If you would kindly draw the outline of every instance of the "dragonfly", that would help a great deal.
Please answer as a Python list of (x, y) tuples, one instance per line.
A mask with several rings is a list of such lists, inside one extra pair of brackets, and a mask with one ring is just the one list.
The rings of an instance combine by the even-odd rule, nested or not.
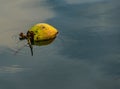
[(36, 24), (29, 29), (26, 34), (22, 32), (19, 34), (19, 40), (22, 41), (23, 40), (27, 40), (27, 43), (30, 49), (32, 57), (33, 55), (33, 45), (42, 46), (43, 45), (47, 45), (53, 42), (56, 37), (57, 37), (58, 31), (56, 28), (51, 25), (47, 23), (40, 23)]

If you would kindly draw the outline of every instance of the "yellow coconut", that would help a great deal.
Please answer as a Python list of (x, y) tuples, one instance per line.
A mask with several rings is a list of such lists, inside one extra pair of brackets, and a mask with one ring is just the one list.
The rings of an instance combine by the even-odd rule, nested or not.
[(31, 55), (33, 55), (33, 45), (41, 46), (46, 45), (47, 45), (53, 42), (56, 37), (57, 33), (58, 35), (58, 30), (54, 27), (46, 23), (40, 23), (38, 24), (37, 24), (31, 27), (28, 31), (26, 35), (25, 34), (21, 32), (19, 35), (20, 36), (19, 39), (21, 40), (25, 40), (26, 39), (31, 50)]
[(58, 32), (58, 30), (54, 27), (46, 23), (40, 23), (38, 24), (37, 24), (32, 27), (27, 31), (32, 32), (33, 32), (34, 36), (34, 42), (43, 41), (50, 40), (55, 38)]

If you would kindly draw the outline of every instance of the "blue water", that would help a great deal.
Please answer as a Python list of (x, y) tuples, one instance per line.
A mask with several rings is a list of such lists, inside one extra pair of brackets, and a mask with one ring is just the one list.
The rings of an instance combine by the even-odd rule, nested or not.
[[(24, 48), (21, 52), (16, 55), (15, 56), (13, 51), (9, 51), (13, 47), (9, 48), (9, 43), (3, 41), (4, 44), (1, 43), (0, 62), (0, 89), (120, 89), (120, 29), (120, 1), (118, 0), (75, 0), (74, 1), (70, 0), (46, 0), (44, 1), (40, 0), (30, 1), (28, 0), (19, 2), (12, 1), (7, 3), (2, 0), (0, 4), (6, 8), (0, 9), (4, 14), (0, 16), (1, 22), (1, 27), (5, 30), (0, 30), (1, 34), (6, 35), (8, 30), (11, 30), (8, 33), (16, 31), (18, 33), (22, 31), (26, 32), (29, 27), (36, 23), (41, 22), (45, 22), (50, 24), (54, 26), (59, 30), (59, 34), (53, 43), (47, 46), (39, 47), (34, 47), (34, 54), (33, 58), (30, 54), (30, 51), (28, 47)], [(13, 9), (14, 6), (17, 9)], [(7, 8), (11, 8), (8, 11)], [(8, 24), (5, 26), (2, 24)], [(0, 36), (2, 38), (5, 36)]]

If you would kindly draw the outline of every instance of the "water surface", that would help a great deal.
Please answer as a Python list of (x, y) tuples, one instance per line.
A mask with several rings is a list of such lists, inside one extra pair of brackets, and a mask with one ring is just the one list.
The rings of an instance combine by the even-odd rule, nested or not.
[[(6, 1), (2, 0), (0, 3), (1, 10), (0, 19), (0, 28), (1, 26), (0, 35), (0, 88), (3, 89), (46, 89), (119, 89), (120, 87), (120, 37), (120, 15), (119, 17), (120, 11), (120, 1), (118, 0), (68, 0), (33, 0), (35, 1), (30, 0)], [(45, 22), (50, 24), (54, 26), (59, 30), (59, 34), (55, 41), (51, 44), (47, 46), (39, 47), (34, 47), (34, 57), (30, 56), (30, 51), (28, 46), (21, 50), (21, 52), (14, 56), (14, 51), (12, 51), (16, 46), (15, 40), (12, 38), (17, 34), (21, 32), (25, 32), (33, 25), (40, 22)]]

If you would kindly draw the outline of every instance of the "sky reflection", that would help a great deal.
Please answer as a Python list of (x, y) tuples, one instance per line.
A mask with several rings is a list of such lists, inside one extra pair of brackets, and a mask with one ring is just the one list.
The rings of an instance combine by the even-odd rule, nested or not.
[[(15, 73), (6, 72), (6, 73), (0, 73), (0, 89), (31, 89), (35, 88), (48, 89), (120, 89), (120, 69), (119, 71), (120, 63), (120, 44), (119, 40), (120, 36), (120, 28), (119, 24), (120, 22), (119, 17), (120, 19), (119, 12), (120, 4), (118, 0), (101, 0), (103, 1), (97, 0), (84, 0), (85, 2), (83, 4), (83, 0), (74, 0), (74, 2), (70, 0), (48, 0), (44, 1), (40, 0), (31, 1), (25, 0), (27, 1), (16, 1), (13, 5), (8, 3), (8, 6), (11, 5), (11, 9), (9, 9), (9, 12), (5, 8), (5, 13), (11, 13), (12, 15), (5, 14), (6, 16), (1, 16), (0, 18), (3, 18), (3, 22), (7, 24), (7, 21), (13, 21), (9, 27), (15, 30), (9, 30), (11, 33), (15, 31), (19, 32), (20, 31), (26, 31), (32, 25), (37, 22), (41, 22), (42, 21), (47, 22), (53, 25), (60, 31), (59, 36), (51, 45), (40, 47), (35, 47), (34, 52), (35, 56), (31, 57), (28, 48), (24, 48), (23, 51), (27, 51), (26, 55), (13, 55), (8, 51), (2, 51), (0, 55), (0, 70), (5, 72), (6, 68), (14, 70), (18, 68), (18, 71)], [(15, 5), (16, 7), (16, 11), (20, 13), (24, 13), (19, 17), (17, 17), (13, 14), (11, 10)], [(5, 36), (8, 29), (1, 21), (1, 25), (4, 30), (0, 30)], [(8, 42), (0, 45), (8, 46)], [(9, 15), (15, 17), (15, 19), (10, 18)], [(4, 18), (8, 18), (5, 22)], [(2, 1), (2, 5), (3, 3), (6, 1)], [(36, 1), (37, 3), (32, 4)], [(39, 14), (34, 14), (36, 12)], [(0, 39), (2, 39), (1, 35)], [(7, 48), (4, 50), (8, 50)], [(60, 40), (63, 39), (63, 41)]]
[[(23, 31), (25, 32), (33, 25), (39, 22), (42, 22), (47, 19), (54, 17), (54, 12), (51, 10), (49, 5), (45, 5), (44, 7), (44, 3), (43, 1), (45, 0), (38, 0), (40, 1), (36, 0), (32, 1), (33, 0), (19, 0), (15, 1), (15, 0), (8, 1), (2, 0), (0, 4), (1, 10), (0, 8), (1, 13), (0, 20), (1, 18), (0, 23), (0, 28), (1, 26), (0, 33), (1, 33), (0, 38), (0, 42), (1, 40), (0, 46), (14, 47), (15, 45), (13, 44), (15, 44), (13, 39), (11, 38), (14, 36)], [(38, 5), (39, 3), (39, 7)]]

